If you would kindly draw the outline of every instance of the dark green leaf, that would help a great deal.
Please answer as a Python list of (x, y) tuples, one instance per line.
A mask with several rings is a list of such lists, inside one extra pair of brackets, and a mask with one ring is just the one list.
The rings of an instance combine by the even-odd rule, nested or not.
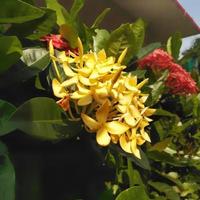
[(167, 138), (153, 145), (149, 150), (150, 151), (157, 151), (162, 152), (171, 142), (172, 138)]
[(177, 32), (174, 34), (168, 39), (167, 44), (167, 49), (168, 53), (172, 55), (172, 57), (176, 60), (178, 60), (181, 46), (182, 44), (182, 37), (180, 32)]
[(141, 79), (145, 79), (146, 70), (142, 70), (138, 69), (137, 70), (131, 71), (131, 73), (133, 76), (137, 76), (137, 78)]
[(70, 14), (73, 19), (76, 19), (78, 15), (78, 14), (84, 5), (84, 0), (74, 0), (72, 7), (70, 10)]
[(92, 28), (96, 29), (97, 28), (98, 28), (100, 24), (105, 17), (111, 9), (110, 8), (106, 8), (96, 19), (91, 27)]
[(5, 71), (12, 65), (18, 61), (22, 53), (22, 47), (20, 42), (17, 37), (13, 36), (1, 36), (0, 39), (0, 74)]
[(1, 0), (0, 13), (0, 23), (22, 23), (36, 19), (42, 17), (44, 14), (44, 12), (40, 9), (22, 1), (18, 0)]
[(174, 115), (176, 114), (170, 112), (166, 110), (160, 109), (156, 109), (156, 113), (155, 111), (154, 115), (159, 116), (173, 117), (176, 117), (178, 115)]
[(54, 100), (49, 98), (43, 97), (38, 97), (29, 100), (19, 107), (16, 111), (11, 118), (10, 123), (15, 126), (15, 127), (32, 136), (47, 140), (57, 140), (63, 138), (68, 138), (78, 134), (81, 128), (80, 125), (80, 121), (78, 122), (68, 121), (61, 108), (56, 104)]
[(156, 49), (161, 47), (161, 43), (157, 42), (156, 43), (152, 43), (146, 46), (139, 50), (139, 51), (136, 56), (139, 60), (140, 59), (144, 57), (155, 50)]
[(142, 200), (149, 200), (149, 198), (146, 193), (143, 187), (139, 186), (135, 186), (133, 187), (132, 187), (123, 191), (117, 196), (116, 200), (135, 200), (133, 199)]
[(3, 100), (0, 100), (0, 136), (4, 135), (10, 132), (15, 128), (11, 126), (6, 122), (8, 122), (11, 116), (15, 111), (16, 110), (15, 106), (14, 106), (11, 104)]
[(148, 182), (149, 184), (150, 185), (158, 191), (165, 194), (168, 199), (171, 200), (180, 200), (179, 195), (174, 191), (172, 187), (165, 183), (159, 182), (154, 182), (150, 181)]
[(96, 32), (96, 36), (93, 37), (93, 47), (95, 52), (97, 52), (103, 49), (104, 49), (107, 44), (110, 37), (110, 35), (108, 31), (104, 29), (96, 29), (95, 32)]
[(6, 148), (4, 144), (0, 142), (0, 199), (3, 200), (15, 200), (15, 173), (14, 168), (8, 156), (6, 151), (5, 150)]
[(51, 32), (56, 25), (56, 16), (55, 12), (49, 9), (43, 9), (44, 12), (45, 10), (45, 14), (41, 18), (27, 22), (20, 24), (16, 24), (12, 25), (10, 29), (7, 32), (7, 34), (12, 35), (16, 35), (19, 37), (24, 37), (31, 40), (37, 40), (41, 38), (43, 36)]

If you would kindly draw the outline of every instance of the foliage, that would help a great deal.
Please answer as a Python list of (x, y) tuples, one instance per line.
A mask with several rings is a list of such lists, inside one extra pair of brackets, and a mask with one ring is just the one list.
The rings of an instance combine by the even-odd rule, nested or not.
[[(123, 24), (114, 30), (110, 31), (101, 28), (100, 24), (111, 9), (106, 9), (99, 15), (91, 26), (84, 24), (79, 15), (84, 4), (84, 0), (74, 0), (71, 9), (67, 10), (56, 0), (46, 0), (46, 8), (40, 8), (34, 5), (34, 1), (28, 0), (2, 0), (0, 10), (0, 90), (1, 94), (0, 105), (0, 134), (2, 142), (0, 142), (0, 200), (14, 200), (16, 187), (16, 199), (22, 199), (18, 194), (22, 176), (25, 183), (30, 183), (32, 192), (34, 187), (42, 187), (42, 179), (38, 178), (46, 169), (41, 163), (45, 160), (47, 167), (60, 166), (61, 170), (53, 171), (58, 168), (50, 168), (50, 175), (45, 183), (51, 185), (55, 181), (55, 186), (52, 190), (48, 189), (40, 193), (34, 192), (25, 196), (37, 196), (38, 200), (43, 198), (45, 191), (52, 194), (55, 189), (57, 200), (84, 198), (84, 190), (90, 191), (86, 199), (113, 200), (127, 200), (131, 199), (146, 200), (198, 200), (200, 196), (200, 147), (200, 94), (179, 95), (171, 94), (165, 83), (169, 74), (167, 70), (161, 72), (154, 70), (138, 68), (138, 62), (156, 49), (164, 47), (173, 58), (173, 62), (183, 66), (189, 71), (199, 87), (200, 86), (199, 55), (199, 39), (195, 44), (180, 60), (181, 34), (176, 32), (168, 40), (166, 46), (158, 42), (144, 46), (146, 23), (140, 18), (136, 22)], [(102, 48), (108, 56), (121, 57), (122, 64), (127, 66), (124, 76), (137, 76), (138, 84), (148, 78), (148, 84), (141, 88), (141, 93), (150, 93), (145, 106), (156, 108), (152, 121), (146, 130), (152, 140), (137, 148), (142, 159), (122, 150), (117, 144), (113, 144), (106, 148), (98, 148), (93, 134), (85, 133), (83, 126), (79, 117), (80, 109), (76, 107), (76, 101), (69, 103), (67, 99), (58, 100), (53, 93), (52, 82), (55, 78), (59, 79), (59, 75), (65, 80), (69, 80), (63, 69), (62, 57), (67, 58), (69, 63), (73, 63), (72, 69), (81, 64), (81, 59), (74, 62), (69, 58), (81, 52), (95, 52), (86, 54), (104, 56)], [(37, 163), (28, 169), (29, 178), (23, 176), (24, 171), (20, 174), (19, 162), (21, 158), (16, 151), (20, 148), (22, 153), (26, 153), (28, 159), (35, 144), (40, 157), (33, 157), (33, 161)], [(62, 55), (62, 50), (56, 48), (48, 50), (49, 45), (39, 40), (44, 36), (55, 33), (59, 35), (60, 39), (70, 46)], [(62, 186), (56, 178), (51, 180), (54, 173), (61, 173), (60, 179), (69, 170), (64, 168), (72, 163), (72, 171), (68, 172), (73, 176), (72, 180), (66, 180), (69, 184)], [(92, 178), (99, 182), (96, 191), (89, 182)], [(58, 162), (61, 155), (68, 161), (65, 167)], [(71, 146), (80, 142), (87, 145), (71, 150)], [(55, 145), (59, 146), (58, 157), (53, 159)], [(101, 177), (97, 180), (94, 172), (89, 170), (92, 165)], [(75, 179), (77, 171), (86, 178), (82, 180)], [(58, 88), (57, 95), (63, 94), (63, 88)], [(74, 169), (80, 159), (81, 166), (78, 170)], [(76, 191), (74, 187), (74, 182), (81, 185)], [(64, 151), (63, 143), (69, 146), (68, 151)], [(120, 65), (119, 59), (111, 64)], [(85, 169), (87, 155), (89, 163)], [(64, 195), (64, 191), (68, 191), (72, 194)], [(82, 40), (83, 48), (80, 44), (78, 37)], [(106, 167), (98, 171), (98, 167), (102, 166)], [(50, 146), (49, 150), (40, 147)], [(105, 180), (104, 188), (98, 186), (103, 184)], [(82, 193), (75, 194), (77, 190), (81, 191)], [(109, 176), (105, 175), (104, 171), (108, 172)], [(120, 77), (121, 71), (116, 74)], [(69, 89), (74, 91), (75, 86)], [(15, 169), (17, 176), (15, 181)], [(87, 106), (86, 110), (92, 109)], [(91, 173), (89, 177), (87, 170)], [(93, 153), (95, 157), (90, 157)]]

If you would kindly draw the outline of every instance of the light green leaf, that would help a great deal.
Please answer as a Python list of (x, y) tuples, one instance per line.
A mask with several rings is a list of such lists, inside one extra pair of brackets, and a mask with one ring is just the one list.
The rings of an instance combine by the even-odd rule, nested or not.
[(98, 27), (108, 13), (111, 9), (110, 8), (106, 8), (96, 19), (91, 27), (92, 28), (97, 29), (95, 28), (99, 28)]
[(161, 43), (157, 42), (156, 43), (152, 43), (140, 49), (136, 56), (139, 60), (140, 59), (144, 57), (152, 52), (156, 49), (161, 47)]
[(16, 107), (13, 105), (5, 101), (0, 99), (0, 136), (4, 135), (10, 132), (15, 129), (15, 128), (11, 126), (7, 123), (9, 120), (12, 114), (16, 111)]
[(74, 0), (72, 7), (70, 10), (70, 14), (73, 19), (76, 19), (78, 15), (78, 14), (84, 5), (84, 0)]
[(162, 152), (171, 142), (172, 138), (167, 138), (153, 145), (149, 150), (149, 151), (153, 151), (158, 150), (156, 151)]
[(180, 198), (178, 194), (174, 191), (172, 187), (165, 183), (159, 182), (154, 182), (150, 181), (147, 183), (158, 191), (165, 194), (168, 199), (171, 200), (180, 200)]
[(6, 147), (1, 141), (0, 144), (0, 161), (1, 159), (0, 166), (0, 199), (3, 200), (15, 200), (15, 173), (14, 168), (8, 156), (6, 151)]
[(177, 32), (174, 34), (168, 39), (167, 44), (167, 49), (168, 53), (172, 55), (172, 57), (176, 60), (178, 60), (180, 52), (180, 49), (182, 45), (182, 37), (180, 32)]
[(135, 186), (133, 187), (132, 187), (123, 191), (119, 194), (115, 200), (135, 200), (133, 199), (142, 200), (149, 200), (149, 198), (146, 193), (143, 187), (139, 186)]
[(56, 140), (64, 138), (68, 138), (78, 134), (81, 129), (80, 122), (75, 122), (67, 120), (67, 119), (62, 109), (56, 104), (54, 100), (46, 97), (38, 97), (29, 100), (20, 106), (16, 111), (11, 118), (10, 123), (14, 125), (15, 127), (32, 136), (40, 138), (46, 140)]
[(5, 23), (3, 24), (10, 23), (22, 23), (36, 19), (42, 17), (44, 14), (44, 12), (40, 9), (29, 4), (20, 0), (1, 0), (0, 13), (0, 23)]
[(50, 62), (49, 52), (46, 49), (42, 48), (30, 48), (25, 50), (24, 49), (21, 59), (29, 68), (34, 68), (40, 70), (38, 71), (45, 69), (48, 65)]
[(56, 25), (56, 16), (55, 11), (53, 11), (49, 9), (44, 8), (42, 9), (45, 13), (41, 18), (27, 22), (20, 24), (13, 24), (9, 30), (6, 32), (10, 35), (15, 35), (21, 38), (24, 37), (31, 40), (37, 40), (41, 38), (42, 36), (46, 35), (51, 32)]
[(95, 32), (96, 32), (96, 36), (93, 37), (93, 47), (95, 52), (97, 52), (105, 48), (107, 44), (110, 37), (110, 35), (108, 31), (104, 29), (96, 29)]
[(20, 42), (17, 37), (13, 36), (0, 36), (0, 74), (8, 69), (12, 65), (17, 62), (22, 54), (22, 47)]

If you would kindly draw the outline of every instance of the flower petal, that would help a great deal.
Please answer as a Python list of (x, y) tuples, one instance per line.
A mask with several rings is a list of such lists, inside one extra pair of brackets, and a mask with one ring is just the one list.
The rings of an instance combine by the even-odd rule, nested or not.
[(79, 99), (78, 102), (79, 107), (80, 106), (84, 106), (89, 105), (92, 101), (92, 96), (90, 95), (88, 95), (84, 97)]
[(149, 142), (151, 142), (151, 140), (147, 132), (146, 133), (144, 129), (141, 129), (140, 131), (141, 135), (143, 138), (144, 139)]
[(124, 133), (130, 128), (127, 124), (117, 121), (111, 121), (113, 122), (108, 122), (106, 123), (106, 127), (109, 133), (115, 135), (120, 135)]
[(78, 80), (77, 76), (74, 76), (74, 77), (67, 80), (62, 83), (61, 86), (66, 87), (68, 87), (72, 85), (77, 83), (78, 81)]
[(84, 123), (91, 131), (95, 131), (99, 129), (100, 125), (97, 121), (87, 115), (83, 113), (81, 113), (81, 117)]
[(137, 147), (136, 139), (133, 139), (131, 142), (131, 151), (137, 158), (141, 159), (141, 157), (139, 149)]
[(108, 133), (108, 132), (105, 127), (100, 128), (97, 132), (96, 137), (96, 139), (98, 144), (102, 146), (106, 146), (110, 144), (111, 139)]
[(104, 61), (106, 58), (106, 53), (104, 49), (103, 49), (99, 51), (97, 55), (98, 55), (98, 59), (102, 61)]
[(52, 87), (54, 95), (59, 98), (63, 98), (67, 95), (67, 91), (63, 88), (65, 87), (62, 87), (60, 82), (56, 79), (53, 79), (52, 82)]
[(107, 119), (110, 108), (110, 103), (107, 99), (97, 111), (96, 114), (96, 119), (99, 121), (97, 122), (104, 123), (108, 120)]
[(124, 134), (120, 136), (119, 142), (121, 147), (124, 151), (128, 153), (132, 153), (131, 149), (131, 145), (130, 141), (129, 141), (127, 136)]
[(121, 64), (123, 61), (127, 53), (128, 48), (125, 48), (122, 52), (118, 59), (117, 63)]
[(64, 62), (63, 65), (63, 69), (66, 76), (71, 77), (75, 76), (77, 74), (73, 72), (71, 68), (70, 68), (66, 62)]

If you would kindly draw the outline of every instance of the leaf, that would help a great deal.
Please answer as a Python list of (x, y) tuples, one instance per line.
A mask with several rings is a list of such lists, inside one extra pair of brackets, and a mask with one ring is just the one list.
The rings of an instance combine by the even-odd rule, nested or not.
[(167, 138), (155, 144), (151, 147), (150, 147), (149, 151), (156, 151), (156, 150), (160, 152), (162, 152), (171, 142), (172, 138)]
[(59, 31), (62, 36), (63, 37), (69, 42), (71, 47), (73, 48), (77, 47), (77, 38), (78, 36), (76, 28), (74, 19), (71, 16), (68, 12), (62, 5), (57, 2), (57, 0), (46, 0), (47, 8), (48, 8), (55, 11), (57, 16), (57, 23), (60, 27), (60, 29)]
[(156, 49), (161, 47), (161, 43), (157, 42), (153, 43), (152, 43), (140, 49), (136, 56), (139, 60), (140, 59), (144, 57), (152, 52)]
[(167, 199), (172, 200), (180, 200), (180, 198), (178, 194), (174, 191), (172, 187), (165, 183), (159, 182), (154, 182), (150, 181), (147, 183), (161, 193), (164, 193), (166, 195)]
[(106, 49), (109, 56), (119, 57), (122, 52), (125, 48), (128, 48), (128, 51), (125, 58), (124, 63), (127, 63), (134, 54), (135, 52), (136, 47), (134, 45), (136, 40), (132, 30), (130, 24), (123, 24), (117, 29), (112, 32), (108, 41), (107, 47)]
[(162, 109), (156, 109), (156, 113), (155, 111), (154, 115), (159, 116), (173, 117), (179, 117), (177, 115), (166, 110)]
[(138, 69), (130, 72), (132, 74), (130, 75), (137, 76), (137, 78), (141, 79), (145, 79), (146, 70), (142, 70)]
[(38, 97), (31, 99), (20, 106), (16, 111), (11, 118), (10, 123), (14, 125), (15, 127), (32, 136), (46, 140), (57, 140), (63, 138), (68, 138), (78, 134), (81, 129), (79, 122), (75, 122), (67, 120), (66, 116), (64, 114), (63, 110), (56, 104), (54, 100), (46, 97)]
[(15, 35), (21, 38), (24, 37), (31, 40), (37, 40), (41, 38), (43, 36), (48, 34), (52, 31), (56, 24), (56, 16), (55, 12), (49, 9), (44, 8), (42, 9), (45, 13), (41, 18), (37, 19), (27, 22), (19, 24), (13, 24), (9, 30), (8, 29), (7, 34), (11, 35)]
[(145, 35), (145, 26), (146, 26), (144, 21), (142, 19), (138, 19), (135, 23), (131, 24), (131, 28), (135, 37), (135, 42), (136, 40), (135, 44), (134, 44), (137, 49), (136, 50), (137, 53), (141, 48), (143, 44)]
[(5, 71), (12, 65), (17, 62), (22, 54), (22, 47), (20, 42), (17, 37), (13, 36), (0, 36), (0, 74)]
[(37, 19), (43, 16), (44, 14), (44, 12), (40, 9), (31, 5), (20, 0), (1, 0), (0, 13), (0, 23), (5, 23), (3, 24), (10, 23), (22, 23), (36, 19)]
[(130, 159), (128, 159), (128, 172), (129, 182), (129, 186), (132, 187), (136, 185), (138, 185), (144, 187), (144, 185), (139, 172), (138, 171), (133, 169), (132, 163)]
[(149, 85), (149, 88), (151, 88), (151, 91), (146, 103), (146, 105), (151, 106), (158, 102), (161, 97), (163, 92), (164, 92), (165, 88), (165, 84), (164, 83), (168, 75), (168, 71), (164, 71), (162, 74), (162, 75), (156, 82), (151, 85)]
[(6, 149), (5, 145), (1, 142), (0, 143), (0, 199), (3, 200), (15, 200), (15, 173), (14, 168), (8, 156), (6, 151), (4, 150)]
[(25, 50), (24, 49), (21, 59), (29, 68), (35, 68), (39, 70), (42, 70), (47, 67), (47, 66), (50, 62), (49, 52), (46, 49), (42, 48), (30, 48)]
[(84, 5), (84, 0), (74, 0), (72, 7), (70, 10), (70, 14), (73, 19), (76, 19), (78, 15), (78, 14)]
[(119, 194), (115, 200), (135, 200), (133, 199), (142, 200), (149, 200), (149, 198), (146, 193), (143, 187), (139, 186), (135, 186), (133, 187), (132, 187), (123, 191)]
[(108, 31), (104, 29), (96, 29), (95, 32), (96, 32), (96, 36), (93, 36), (93, 48), (95, 52), (97, 52), (103, 49), (104, 49), (107, 44), (110, 37), (110, 35)]
[(177, 32), (175, 33), (168, 39), (167, 44), (167, 49), (168, 53), (172, 55), (172, 57), (176, 60), (178, 60), (180, 52), (180, 49), (182, 45), (182, 36), (180, 32)]
[(7, 123), (9, 120), (12, 114), (16, 111), (16, 107), (13, 105), (5, 101), (0, 99), (0, 136), (4, 135), (10, 132), (15, 129), (16, 128), (14, 128)]
[(95, 28), (99, 28), (98, 27), (108, 13), (111, 9), (109, 8), (108, 8), (104, 9), (104, 10), (96, 19), (91, 27), (92, 28), (97, 29)]

